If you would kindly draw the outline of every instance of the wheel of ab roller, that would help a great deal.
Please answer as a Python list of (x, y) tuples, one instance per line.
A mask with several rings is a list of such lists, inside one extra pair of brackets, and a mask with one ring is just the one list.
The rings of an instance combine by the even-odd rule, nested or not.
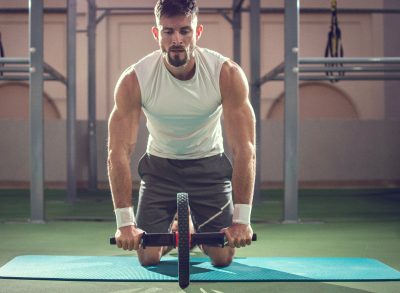
[(189, 216), (188, 207), (189, 209), (188, 200), (188, 193), (178, 193), (177, 196), (178, 227), (178, 271), (179, 285), (182, 289), (187, 287), (190, 282), (190, 274), (189, 267), (190, 261), (189, 257), (190, 253)]

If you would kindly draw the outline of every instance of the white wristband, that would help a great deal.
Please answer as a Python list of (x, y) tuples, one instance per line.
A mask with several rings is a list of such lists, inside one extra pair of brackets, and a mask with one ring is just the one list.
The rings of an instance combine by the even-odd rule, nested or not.
[(233, 223), (241, 224), (245, 224), (250, 225), (250, 221), (251, 215), (252, 206), (248, 204), (235, 204), (234, 206), (233, 219)]
[(118, 208), (114, 210), (116, 218), (117, 229), (118, 228), (119, 228), (127, 226), (136, 225), (136, 221), (133, 209), (133, 207), (128, 207), (124, 208)]

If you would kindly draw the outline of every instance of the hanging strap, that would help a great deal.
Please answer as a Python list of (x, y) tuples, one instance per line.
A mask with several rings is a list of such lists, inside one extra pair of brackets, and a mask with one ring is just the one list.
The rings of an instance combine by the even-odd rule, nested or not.
[[(6, 56), (5, 55), (3, 46), (2, 42), (1, 33), (0, 31), (0, 56), (1, 58)], [(1, 72), (0, 70), (0, 76), (4, 75), (3, 74), (2, 70)], [(0, 67), (4, 66), (3, 65), (3, 63), (0, 63)]]
[[(331, 0), (331, 9), (332, 13), (331, 18), (331, 25), (330, 30), (328, 34), (328, 38), (327, 45), (325, 51), (325, 58), (332, 57), (338, 58), (344, 56), (344, 52), (342, 44), (341, 33), (339, 26), (337, 14), (337, 0)], [(337, 72), (326, 72), (326, 76), (344, 76), (344, 71), (339, 71)], [(343, 64), (325, 64), (325, 66), (330, 67), (343, 67)], [(331, 79), (331, 82), (335, 82), (340, 81), (337, 79)]]

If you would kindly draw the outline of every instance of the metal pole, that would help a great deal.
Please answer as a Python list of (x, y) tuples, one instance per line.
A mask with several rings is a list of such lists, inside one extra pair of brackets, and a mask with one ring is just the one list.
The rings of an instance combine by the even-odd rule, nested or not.
[[(30, 10), (26, 8), (0, 8), (0, 14), (28, 14)], [(65, 8), (44, 8), (43, 11), (47, 14), (65, 14), (66, 10)]]
[(351, 66), (329, 67), (316, 67), (312, 66), (314, 67), (300, 67), (299, 72), (302, 73), (311, 73), (332, 72), (339, 72), (360, 73), (367, 73), (367, 74), (375, 72), (381, 72), (379, 73), (388, 72), (400, 72), (400, 67), (393, 67), (385, 66), (387, 67), (369, 66), (371, 67), (365, 66)]
[[(30, 76), (29, 75), (23, 76), (25, 75), (12, 76), (8, 75), (6, 76), (0, 76), (0, 80), (5, 81), (28, 81), (30, 80)], [(57, 81), (59, 80), (51, 76), (45, 76), (47, 75), (43, 76), (43, 80), (48, 81)]]
[(285, 0), (285, 52), (285, 80), (284, 84), (285, 90), (285, 101), (284, 106), (285, 110), (284, 121), (284, 222), (289, 223), (293, 223), (298, 221), (298, 133), (299, 113), (298, 98), (299, 100), (298, 83), (298, 57), (299, 17), (299, 0)]
[(398, 57), (354, 57), (334, 58), (306, 57), (308, 58), (303, 58), (299, 59), (299, 63), (302, 64), (399, 64), (400, 62), (400, 58)]
[(88, 184), (89, 190), (93, 191), (97, 190), (97, 155), (96, 132), (96, 0), (88, 0), (88, 137), (89, 145)]
[(371, 81), (396, 80), (400, 80), (400, 74), (396, 74), (398, 75), (369, 75), (359, 76), (361, 75), (347, 76), (318, 76), (312, 77), (314, 76), (303, 76), (305, 77), (300, 76), (300, 80), (315, 81), (331, 80), (350, 81)]
[(30, 46), (30, 126), (30, 180), (31, 184), (30, 191), (31, 223), (43, 223), (45, 219), (44, 214), (44, 134), (43, 111), (43, 0), (30, 0), (29, 4), (30, 10), (29, 18)]
[(260, 86), (267, 82), (271, 80), (273, 80), (279, 76), (280, 74), (284, 72), (284, 61), (274, 68), (269, 72), (263, 76), (261, 77), (259, 82)]
[[(29, 72), (29, 67), (0, 67), (0, 72), (16, 72), (21, 73), (21, 72), (25, 73)], [(1, 62), (1, 57), (0, 59), (0, 64)]]
[(45, 63), (43, 64), (44, 68), (44, 73), (55, 80), (62, 82), (63, 84), (67, 86), (67, 78), (65, 77), (54, 68), (51, 66)]
[(28, 64), (30, 63), (30, 59), (28, 58), (9, 57), (2, 57), (4, 58), (0, 58), (1, 63), (6, 64)]
[(67, 55), (67, 139), (67, 202), (71, 204), (75, 202), (77, 197), (76, 192), (76, 0), (68, 0), (67, 29), (67, 42), (68, 46)]
[(233, 20), (232, 24), (233, 32), (233, 57), (235, 62), (240, 65), (241, 63), (241, 32), (242, 14), (240, 10), (243, 3), (243, 0), (233, 0)]
[[(396, 9), (392, 8), (393, 9), (367, 8), (344, 8), (340, 9), (336, 9), (339, 14), (392, 14), (400, 14), (400, 9)], [(301, 8), (300, 11), (301, 14), (330, 14), (332, 9), (328, 8)], [(280, 8), (262, 8), (261, 11), (262, 14), (280, 14), (284, 13), (284, 9)], [(242, 12), (249, 12), (249, 8), (242, 8)]]
[(255, 112), (256, 120), (256, 173), (254, 195), (254, 202), (260, 202), (261, 198), (260, 196), (261, 182), (261, 109), (260, 105), (261, 95), (261, 89), (258, 82), (260, 75), (260, 0), (252, 0), (250, 3), (250, 28), (251, 34), (250, 51), (251, 55), (250, 59), (251, 65), (251, 83), (250, 87), (251, 101)]
[[(323, 75), (319, 76), (299, 76), (299, 80), (302, 81), (332, 81), (330, 80), (338, 81), (336, 80), (345, 81), (373, 81), (394, 80), (400, 80), (400, 75), (366, 75), (362, 76), (358, 75), (350, 76), (330, 76)], [(266, 81), (280, 81), (284, 80), (284, 77), (280, 76), (276, 77), (274, 77)]]

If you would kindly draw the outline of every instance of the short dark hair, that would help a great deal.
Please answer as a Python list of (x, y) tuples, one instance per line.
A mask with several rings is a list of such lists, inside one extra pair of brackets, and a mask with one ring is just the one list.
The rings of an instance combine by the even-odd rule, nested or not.
[(157, 22), (159, 21), (162, 16), (170, 17), (196, 15), (197, 17), (198, 11), (197, 0), (158, 0), (155, 6), (154, 12)]

